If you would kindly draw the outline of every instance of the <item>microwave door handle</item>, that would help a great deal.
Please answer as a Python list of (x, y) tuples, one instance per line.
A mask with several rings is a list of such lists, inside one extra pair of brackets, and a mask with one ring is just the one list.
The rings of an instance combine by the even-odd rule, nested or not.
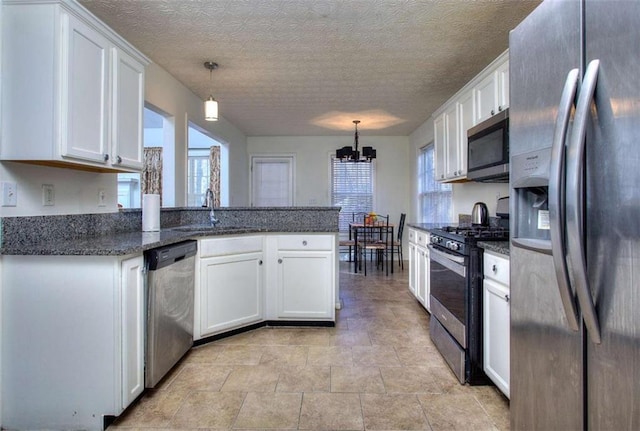
[(577, 68), (569, 71), (561, 96), (555, 126), (551, 151), (548, 201), (551, 247), (551, 251), (561, 300), (569, 328), (574, 331), (579, 331), (579, 321), (575, 299), (570, 286), (566, 257), (566, 251), (564, 221), (564, 214), (565, 196), (564, 192), (565, 178), (565, 148), (568, 126), (579, 80), (579, 72)]
[(583, 230), (584, 180), (583, 180), (586, 127), (598, 77), (599, 60), (593, 60), (587, 65), (576, 107), (573, 130), (567, 153), (566, 204), (566, 225), (570, 259), (576, 293), (582, 313), (583, 319), (591, 341), (596, 344), (601, 344), (601, 337), (599, 324), (587, 276)]

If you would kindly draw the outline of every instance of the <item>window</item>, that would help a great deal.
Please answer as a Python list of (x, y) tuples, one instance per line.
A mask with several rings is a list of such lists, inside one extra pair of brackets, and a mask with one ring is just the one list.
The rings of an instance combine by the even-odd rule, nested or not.
[(418, 161), (418, 198), (419, 210), (421, 217), (421, 222), (426, 223), (446, 223), (451, 222), (452, 192), (452, 188), (450, 184), (444, 184), (440, 183), (435, 180), (434, 151), (434, 145), (431, 143), (420, 150)]
[(188, 149), (188, 166), (187, 173), (188, 188), (187, 206), (192, 207), (202, 206), (204, 200), (206, 191), (210, 183), (210, 149)]
[(348, 226), (352, 219), (352, 213), (357, 212), (371, 212), (373, 208), (374, 184), (375, 162), (367, 163), (341, 162), (332, 155), (331, 162), (331, 205), (342, 207), (339, 217), (339, 230), (342, 232), (348, 232)]

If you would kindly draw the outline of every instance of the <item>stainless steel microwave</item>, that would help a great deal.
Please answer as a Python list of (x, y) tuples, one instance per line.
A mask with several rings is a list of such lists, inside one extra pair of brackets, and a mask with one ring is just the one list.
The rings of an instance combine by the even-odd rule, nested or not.
[(509, 110), (506, 109), (468, 130), (468, 160), (467, 179), (482, 182), (509, 182)]

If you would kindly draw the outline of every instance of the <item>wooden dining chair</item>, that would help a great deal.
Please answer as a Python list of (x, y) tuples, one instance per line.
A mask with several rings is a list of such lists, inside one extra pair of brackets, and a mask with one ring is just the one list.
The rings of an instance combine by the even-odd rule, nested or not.
[[(339, 247), (344, 248), (344, 247), (348, 248), (349, 263), (353, 261), (353, 256), (356, 251), (356, 247), (355, 240), (352, 235), (352, 232), (349, 231), (348, 239), (343, 239), (339, 240)], [(364, 223), (364, 217), (368, 214), (363, 212), (353, 212), (351, 215), (351, 223)]]
[(398, 257), (399, 267), (404, 271), (403, 258), (403, 244), (402, 246), (403, 231), (406, 217), (406, 213), (401, 213), (397, 231), (397, 236), (391, 241), (388, 252), (390, 253), (392, 248), (394, 248), (394, 252), (396, 253)]
[(376, 268), (386, 269), (387, 276), (389, 270), (388, 265), (385, 265), (385, 259), (387, 256), (387, 250), (391, 242), (389, 227), (389, 216), (375, 214), (375, 220), (370, 225), (366, 225), (362, 230), (362, 234), (358, 236), (357, 252), (359, 264), (361, 270), (364, 261), (364, 275), (367, 276), (367, 251), (369, 255), (371, 262), (375, 255)]

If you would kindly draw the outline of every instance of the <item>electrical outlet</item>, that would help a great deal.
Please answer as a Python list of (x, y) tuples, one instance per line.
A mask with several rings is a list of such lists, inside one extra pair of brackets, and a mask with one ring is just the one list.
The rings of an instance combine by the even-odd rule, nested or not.
[(6, 207), (13, 206), (17, 206), (17, 183), (13, 182), (1, 182), (2, 198), (2, 206)]
[(106, 193), (104, 189), (99, 189), (98, 192), (98, 205), (99, 207), (103, 207), (106, 206)]
[(50, 184), (42, 184), (42, 205), (45, 206), (54, 206), (55, 202), (55, 196), (54, 185)]

